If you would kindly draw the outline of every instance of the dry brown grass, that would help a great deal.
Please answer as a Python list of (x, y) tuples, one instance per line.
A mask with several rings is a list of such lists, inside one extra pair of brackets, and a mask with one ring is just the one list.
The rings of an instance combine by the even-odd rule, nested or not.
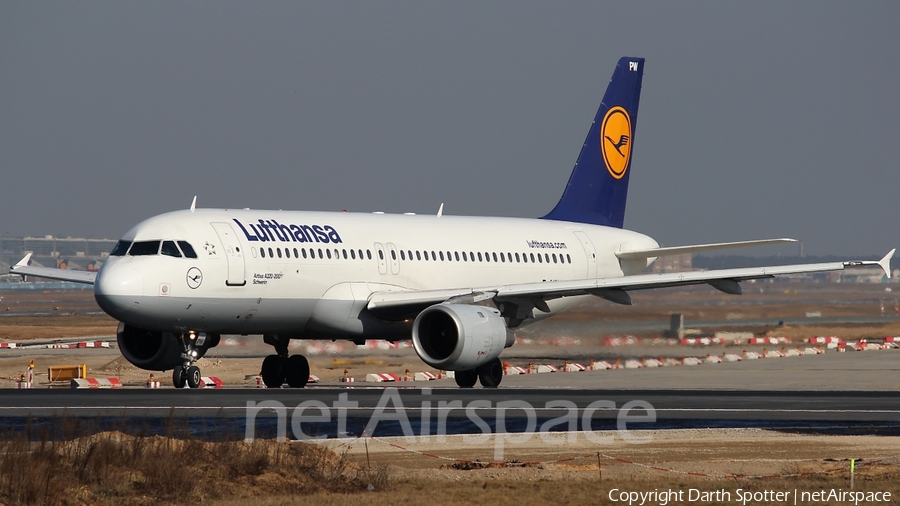
[(84, 432), (88, 427), (78, 422), (60, 421), (64, 426), (52, 438), (50, 429), (28, 429), (0, 437), (0, 504), (17, 505), (118, 504), (209, 503), (221, 499), (241, 498), (255, 503), (262, 497), (286, 495), (331, 494), (344, 495), (373, 490), (380, 492), (390, 485), (390, 474), (385, 466), (364, 468), (351, 463), (346, 457), (321, 446), (299, 443), (277, 443), (271, 440), (206, 442), (188, 437), (151, 436), (135, 436), (116, 431), (73, 437), (73, 432)]

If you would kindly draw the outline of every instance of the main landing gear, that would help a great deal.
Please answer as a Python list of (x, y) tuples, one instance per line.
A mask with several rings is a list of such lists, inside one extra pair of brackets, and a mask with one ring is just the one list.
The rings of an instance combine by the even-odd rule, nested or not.
[(207, 343), (208, 337), (206, 333), (189, 332), (180, 336), (184, 350), (181, 355), (184, 364), (175, 367), (173, 371), (173, 383), (176, 388), (183, 388), (187, 386), (191, 388), (199, 388), (202, 380), (200, 370), (197, 366), (193, 365), (199, 358), (197, 349), (202, 349), (214, 347), (217, 343), (219, 335), (215, 335), (211, 338), (216, 342)]
[(279, 388), (286, 382), (291, 388), (304, 388), (308, 381), (310, 370), (308, 360), (302, 355), (288, 355), (288, 349), (289, 339), (276, 335), (266, 334), (264, 338), (264, 342), (271, 345), (275, 348), (276, 354), (267, 356), (262, 363), (261, 375), (264, 383), (268, 388)]
[(501, 382), (503, 375), (503, 371), (502, 364), (499, 358), (495, 359), (482, 365), (476, 369), (455, 372), (455, 380), (458, 386), (462, 388), (472, 388), (475, 384), (479, 380), (484, 388), (496, 388)]

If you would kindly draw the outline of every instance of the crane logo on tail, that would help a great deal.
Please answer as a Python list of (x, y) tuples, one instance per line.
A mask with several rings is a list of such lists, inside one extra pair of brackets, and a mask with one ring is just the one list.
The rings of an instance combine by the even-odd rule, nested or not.
[(621, 179), (626, 173), (630, 160), (632, 129), (631, 120), (627, 111), (618, 105), (609, 109), (604, 117), (600, 130), (600, 147), (606, 167), (611, 175), (616, 179)]

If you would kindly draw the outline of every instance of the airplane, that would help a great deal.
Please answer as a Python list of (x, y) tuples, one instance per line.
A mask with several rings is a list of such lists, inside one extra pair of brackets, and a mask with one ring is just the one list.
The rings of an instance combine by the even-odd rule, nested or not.
[(672, 273), (641, 273), (658, 257), (795, 241), (787, 238), (669, 247), (662, 247), (649, 236), (623, 228), (645, 58), (620, 58), (561, 198), (550, 212), (539, 219), (443, 216), (443, 207), (434, 215), (196, 208), (196, 195), (189, 209), (165, 213), (142, 221), (123, 235), (97, 273), (29, 266), (31, 253), (9, 269), (11, 273), (93, 284), (96, 302), (118, 322), (117, 339), (120, 351), (131, 364), (148, 371), (173, 371), (174, 386), (198, 388), (202, 376), (195, 362), (219, 343), (221, 335), (260, 335), (276, 352), (262, 360), (261, 378), (268, 387), (305, 387), (310, 365), (304, 356), (287, 352), (291, 339), (342, 339), (361, 344), (369, 339), (412, 340), (417, 355), (432, 368), (453, 371), (459, 387), (498, 387), (503, 377), (500, 353), (515, 343), (514, 331), (596, 297), (629, 306), (632, 302), (628, 291), (705, 284), (728, 294), (741, 294), (740, 282), (789, 274), (834, 271), (857, 266), (878, 266), (887, 272), (894, 249), (879, 261), (855, 261)]

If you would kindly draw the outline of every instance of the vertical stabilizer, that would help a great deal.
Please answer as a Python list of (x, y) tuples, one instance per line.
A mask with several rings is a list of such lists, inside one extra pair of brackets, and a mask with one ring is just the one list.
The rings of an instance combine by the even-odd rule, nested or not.
[(644, 63), (644, 58), (622, 57), (618, 63), (564, 192), (556, 207), (543, 218), (547, 219), (603, 225), (623, 228), (627, 193), (634, 142)]

